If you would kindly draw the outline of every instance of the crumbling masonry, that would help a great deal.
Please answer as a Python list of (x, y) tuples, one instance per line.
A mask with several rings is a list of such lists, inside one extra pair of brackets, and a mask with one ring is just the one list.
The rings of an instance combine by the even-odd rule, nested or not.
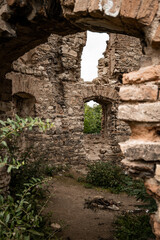
[[(32, 116), (37, 116), (45, 119), (49, 118), (55, 124), (55, 128), (42, 135), (37, 132), (33, 132), (27, 135), (26, 144), (28, 148), (34, 144), (36, 149), (41, 149), (39, 156), (45, 160), (60, 164), (69, 164), (77, 168), (81, 168), (92, 161), (101, 160), (105, 161), (112, 160), (120, 160), (122, 156), (118, 143), (127, 140), (130, 133), (129, 127), (124, 122), (117, 120), (117, 112), (119, 101), (118, 93), (121, 82), (122, 72), (128, 72), (139, 67), (141, 56), (141, 48), (139, 40), (134, 38), (115, 34), (111, 34), (109, 43), (104, 54), (104, 58), (99, 60), (99, 76), (91, 82), (84, 82), (80, 77), (80, 63), (82, 50), (86, 42), (86, 33), (81, 33), (62, 37), (55, 35), (50, 36), (47, 43), (39, 46), (25, 54), (17, 60), (13, 62), (13, 71), (6, 75), (7, 80), (12, 82), (12, 94), (11, 111), (13, 115), (17, 114), (23, 117)], [(97, 135), (83, 135), (84, 103), (91, 100), (93, 100), (102, 105), (103, 112), (102, 127), (101, 134)]]
[[(38, 101), (36, 94), (37, 89), (27, 92), (26, 89), (29, 85), (30, 79), (26, 84), (16, 88), (18, 81), (18, 76), (23, 75), (23, 69), (16, 69), (16, 65), (13, 64), (14, 74), (9, 73), (11, 70), (11, 63), (30, 50), (41, 43), (45, 42), (50, 33), (57, 33), (61, 35), (71, 34), (88, 30), (100, 32), (109, 32), (126, 34), (137, 37), (141, 39), (142, 49), (145, 56), (141, 59), (141, 64), (135, 72), (126, 73), (125, 69), (120, 68), (121, 76), (112, 70), (115, 68), (110, 68), (110, 74), (117, 74), (118, 80), (124, 84), (116, 87), (117, 90), (120, 86), (119, 96), (123, 104), (119, 106), (118, 115), (119, 119), (125, 121), (131, 127), (131, 132), (129, 140), (121, 144), (121, 149), (125, 157), (124, 164), (132, 171), (139, 169), (141, 173), (146, 172), (151, 172), (145, 182), (147, 190), (157, 201), (158, 211), (151, 217), (153, 230), (156, 236), (157, 240), (160, 239), (160, 197), (159, 192), (160, 170), (160, 133), (159, 83), (160, 75), (160, 27), (159, 23), (160, 15), (160, 2), (157, 0), (142, 0), (138, 1), (118, 0), (104, 1), (94, 0), (53, 0), (41, 1), (37, 0), (31, 1), (26, 0), (22, 1), (16, 0), (0, 0), (0, 47), (1, 51), (0, 60), (1, 75), (0, 88), (0, 92), (1, 100), (0, 104), (2, 117), (8, 116), (12, 115), (13, 104), (15, 111), (23, 115), (30, 114), (34, 116), (36, 111), (40, 113), (41, 104), (36, 108)], [(66, 147), (66, 156), (73, 156), (73, 163), (77, 162), (75, 152), (77, 149), (79, 157), (81, 155), (82, 162), (85, 162), (85, 152), (82, 146), (84, 141), (82, 130), (82, 120), (78, 119), (78, 109), (74, 109), (75, 115), (72, 114), (73, 107), (71, 103), (81, 109), (81, 104), (75, 104), (76, 100), (79, 103), (83, 97), (79, 92), (78, 84), (82, 86), (86, 89), (85, 85), (76, 80), (77, 77), (75, 68), (73, 71), (74, 80), (70, 81), (72, 73), (69, 69), (73, 69), (74, 64), (69, 61), (65, 62), (63, 56), (56, 61), (57, 74), (52, 72), (52, 64), (47, 66), (47, 71), (39, 66), (41, 69), (35, 69), (34, 75), (30, 71), (27, 73), (34, 84), (35, 79), (44, 83), (45, 88), (40, 90), (41, 94), (46, 89), (48, 93), (44, 103), (48, 107), (43, 110), (49, 115), (55, 111), (59, 118), (55, 118), (56, 126), (62, 126), (64, 135), (61, 139), (61, 144)], [(48, 103), (49, 98), (54, 95), (57, 96), (55, 102), (56, 110), (50, 108), (53, 104)], [(68, 131), (70, 126), (71, 128), (74, 121), (77, 132)], [(69, 75), (67, 77), (63, 74), (64, 66), (68, 69)], [(73, 92), (72, 101), (69, 95), (69, 88)], [(93, 83), (98, 87), (99, 78)], [(51, 81), (55, 81), (55, 85), (48, 81), (48, 76)], [(47, 54), (54, 54), (50, 48)], [(13, 91), (11, 86), (14, 82), (16, 83)], [(58, 136), (58, 129), (57, 127), (54, 134)], [(110, 86), (113, 90), (117, 95), (117, 92), (114, 87)], [(51, 135), (45, 135), (44, 138), (51, 138)], [(55, 148), (59, 141), (55, 139)], [(107, 103), (112, 99), (107, 96)], [(59, 42), (64, 38), (57, 37)], [(48, 153), (52, 150), (49, 144)], [(77, 57), (75, 57), (75, 64), (77, 64)], [(52, 61), (53, 57), (49, 59), (45, 61)], [(42, 138), (36, 135), (35, 139)], [(49, 44), (45, 44), (47, 50)], [(68, 114), (69, 106), (72, 106)], [(59, 44), (58, 48), (63, 50)], [(76, 147), (74, 152), (72, 146)], [(54, 74), (54, 78), (49, 77)], [(69, 119), (65, 116), (70, 115)], [(103, 74), (105, 77), (105, 70)]]

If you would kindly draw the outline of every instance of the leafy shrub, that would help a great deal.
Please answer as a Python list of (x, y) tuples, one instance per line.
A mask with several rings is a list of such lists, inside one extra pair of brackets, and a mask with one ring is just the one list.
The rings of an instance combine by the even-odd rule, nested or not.
[(48, 165), (46, 166), (44, 171), (47, 176), (53, 176), (59, 173), (60, 171), (61, 173), (64, 169), (65, 172), (65, 169), (68, 169), (61, 165)]
[(149, 217), (147, 214), (141, 215), (137, 215), (129, 213), (127, 213), (123, 216), (118, 216), (116, 221), (115, 222), (115, 233), (114, 231), (115, 240), (140, 240), (155, 239), (155, 236), (153, 235), (151, 227), (149, 221)]
[(11, 172), (12, 169), (18, 169), (23, 163), (24, 156), (20, 152), (18, 146), (18, 140), (19, 140), (22, 133), (26, 130), (30, 130), (34, 129), (32, 128), (37, 126), (40, 131), (45, 131), (53, 127), (53, 124), (48, 121), (50, 120), (43, 121), (39, 118), (34, 118), (34, 119), (30, 117), (23, 119), (16, 115), (15, 118), (17, 119), (11, 119), (9, 118), (5, 121), (0, 120), (0, 127), (1, 125), (0, 132), (0, 147), (1, 153), (0, 158), (0, 162), (6, 163), (8, 166), (8, 172)]
[(110, 162), (104, 163), (106, 162), (95, 162), (97, 163), (88, 166), (89, 170), (86, 179), (87, 183), (94, 184), (92, 185), (97, 186), (112, 189), (119, 191), (121, 190), (121, 186), (124, 179), (124, 175), (122, 172), (121, 168), (118, 166), (114, 165)]
[(93, 107), (88, 106), (90, 105), (85, 104), (84, 115), (84, 133), (100, 133), (101, 129), (101, 123), (102, 113), (102, 109), (101, 105), (97, 105), (96, 103)]
[(9, 195), (6, 199), (0, 194), (0, 239), (5, 240), (14, 240), (47, 239), (49, 234), (46, 230), (44, 226), (45, 224), (44, 217), (42, 217), (41, 212), (43, 208), (43, 204), (42, 206), (38, 204), (39, 200), (37, 196), (38, 196), (38, 188), (47, 180), (41, 180), (37, 178), (32, 178), (29, 183), (24, 184), (24, 188), (22, 192), (15, 194), (14, 198)]
[(50, 234), (46, 225), (45, 217), (42, 216), (42, 211), (45, 205), (45, 203), (40, 199), (42, 196), (42, 184), (47, 181), (43, 176), (39, 177), (40, 173), (39, 171), (40, 167), (39, 163), (36, 167), (36, 162), (32, 162), (28, 163), (30, 159), (30, 153), (27, 151), (25, 151), (21, 154), (17, 145), (19, 138), (20, 140), (21, 133), (25, 130), (32, 130), (33, 127), (38, 127), (42, 131), (52, 128), (52, 124), (48, 120), (45, 122), (41, 121), (41, 119), (37, 118), (34, 119), (30, 118), (23, 119), (17, 116), (15, 120), (13, 120), (8, 118), (7, 121), (0, 121), (1, 128), (0, 129), (0, 151), (1, 149), (0, 161), (8, 165), (8, 170), (11, 174), (11, 195), (5, 197), (0, 194), (0, 240), (26, 240), (51, 239), (52, 234)]
[(146, 204), (142, 206), (147, 209), (151, 212), (156, 212), (157, 208), (155, 200), (148, 195), (144, 186), (144, 184), (142, 180), (134, 180), (129, 176), (124, 174), (122, 168), (118, 166), (111, 162), (95, 162), (97, 163), (88, 166), (89, 171), (88, 171), (86, 179), (86, 182), (93, 185), (97, 187), (102, 187), (110, 190), (111, 192), (116, 193), (125, 192), (129, 195), (134, 196), (136, 196), (137, 200), (141, 200)]

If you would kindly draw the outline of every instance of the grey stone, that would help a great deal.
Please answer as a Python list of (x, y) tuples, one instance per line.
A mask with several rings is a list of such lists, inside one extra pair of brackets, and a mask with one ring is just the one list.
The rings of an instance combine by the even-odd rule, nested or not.
[(122, 151), (126, 158), (128, 158), (131, 160), (136, 160), (153, 161), (159, 161), (160, 159), (160, 142), (155, 142), (136, 140), (130, 140), (123, 143), (120, 143), (120, 146)]
[(118, 111), (118, 118), (125, 121), (129, 121), (144, 122), (160, 122), (160, 102), (156, 102), (154, 103), (150, 103), (132, 104), (124, 104), (119, 106)]

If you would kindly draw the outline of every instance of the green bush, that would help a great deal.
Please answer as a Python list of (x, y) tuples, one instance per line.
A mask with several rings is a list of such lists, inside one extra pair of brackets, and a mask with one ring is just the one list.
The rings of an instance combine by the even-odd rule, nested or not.
[(12, 169), (17, 169), (23, 165), (24, 163), (24, 156), (23, 154), (27, 152), (25, 150), (24, 153), (20, 153), (18, 146), (18, 140), (20, 140), (21, 135), (24, 131), (28, 130), (30, 131), (35, 127), (39, 127), (37, 128), (41, 131), (45, 131), (53, 127), (53, 125), (49, 120), (43, 121), (39, 118), (34, 118), (34, 119), (30, 117), (24, 119), (16, 115), (14, 120), (9, 118), (5, 121), (0, 120), (0, 148), (1, 152), (0, 157), (0, 162), (4, 163), (8, 165), (8, 172), (11, 172)]
[(41, 239), (45, 239), (49, 236), (49, 232), (46, 231), (45, 226), (45, 222), (44, 218), (41, 213), (44, 205), (38, 205), (39, 200), (38, 195), (38, 188), (40, 188), (41, 184), (45, 182), (45, 180), (41, 180), (37, 178), (32, 178), (29, 183), (24, 184), (24, 188), (22, 192), (17, 194), (13, 197), (9, 195), (6, 199), (0, 194), (0, 240), (28, 240), (32, 239), (35, 240)]
[(149, 217), (147, 214), (141, 215), (137, 215), (129, 213), (127, 213), (123, 216), (118, 216), (115, 222), (115, 233), (114, 231), (115, 240), (140, 240), (155, 239), (155, 236), (153, 235), (151, 227), (149, 221)]
[(47, 227), (45, 218), (42, 214), (43, 209), (46, 203), (47, 202), (42, 201), (43, 190), (42, 185), (49, 180), (44, 178), (44, 176), (39, 177), (40, 173), (40, 164), (36, 162), (29, 162), (30, 158), (30, 153), (27, 149), (22, 153), (20, 152), (17, 144), (23, 131), (30, 130), (34, 127), (38, 127), (40, 131), (44, 131), (51, 128), (54, 125), (50, 123), (48, 119), (45, 123), (38, 118), (33, 119), (29, 118), (24, 119), (17, 116), (15, 120), (9, 119), (9, 118), (5, 121), (0, 120), (0, 151), (0, 162), (5, 163), (8, 167), (8, 171), (11, 175), (11, 179), (10, 194), (6, 197), (0, 195), (0, 240), (29, 240), (50, 239), (54, 235), (49, 232), (49, 227)]
[(122, 184), (124, 180), (124, 175), (122, 172), (121, 168), (118, 166), (114, 165), (110, 162), (104, 163), (106, 162), (95, 162), (97, 163), (88, 166), (89, 171), (88, 171), (86, 179), (87, 183), (94, 184), (92, 185), (97, 186), (111, 189), (116, 190), (119, 192), (121, 190)]
[(125, 174), (124, 173), (121, 167), (118, 166), (114, 163), (107, 161), (109, 162), (97, 162), (88, 166), (88, 174), (87, 172), (86, 182), (93, 185), (94, 186), (98, 187), (102, 187), (110, 190), (111, 192), (116, 193), (125, 192), (129, 195), (134, 196), (138, 199), (136, 200), (141, 200), (146, 204), (142, 206), (147, 209), (151, 212), (156, 212), (157, 208), (155, 200), (148, 195), (144, 186), (144, 184), (142, 180), (135, 180), (133, 179), (129, 176)]
[(100, 133), (101, 129), (101, 123), (102, 113), (102, 109), (101, 105), (97, 105), (96, 103), (93, 107), (88, 106), (90, 105), (85, 104), (84, 115), (84, 133)]

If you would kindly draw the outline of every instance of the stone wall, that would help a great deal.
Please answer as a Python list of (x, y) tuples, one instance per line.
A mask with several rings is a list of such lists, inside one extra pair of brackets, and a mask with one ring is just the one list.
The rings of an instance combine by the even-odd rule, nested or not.
[(122, 84), (122, 77), (123, 73), (127, 73), (136, 70), (138, 70), (140, 66), (142, 57), (142, 47), (139, 39), (134, 37), (127, 36), (119, 34), (112, 34), (108, 35), (110, 36), (109, 40), (107, 43), (106, 51), (104, 53), (104, 58), (99, 59), (98, 68), (98, 77), (106, 84), (114, 85), (119, 83)]
[[(148, 67), (130, 75), (125, 75), (122, 83), (127, 84), (132, 93), (129, 98), (120, 96), (124, 102), (122, 107), (119, 108), (119, 117), (129, 123), (134, 123), (132, 128), (133, 132), (131, 138), (137, 135), (137, 139), (131, 142), (122, 149), (127, 156), (132, 156), (129, 160), (130, 165), (135, 156), (134, 151), (137, 155), (135, 160), (143, 160), (144, 165), (148, 167), (148, 162), (156, 164), (156, 171), (154, 171), (154, 178), (148, 180), (146, 184), (148, 191), (157, 199), (158, 210), (157, 214), (152, 217), (153, 222), (152, 224), (157, 240), (160, 240), (160, 229), (159, 185), (159, 158), (157, 153), (159, 153), (159, 128), (159, 86), (156, 92), (158, 98), (152, 97), (148, 93), (150, 88), (153, 95), (153, 88), (157, 87), (160, 77), (159, 71), (160, 67), (160, 26), (159, 22), (160, 14), (160, 2), (157, 0), (146, 0), (135, 1), (121, 0), (101, 1), (97, 0), (93, 1), (92, 0), (58, 1), (30, 1), (26, 0), (22, 2), (18, 0), (0, 0), (0, 48), (1, 52), (0, 71), (1, 81), (4, 80), (5, 73), (9, 71), (13, 61), (33, 47), (45, 41), (47, 37), (50, 33), (66, 34), (74, 31), (91, 30), (101, 32), (112, 32), (126, 34), (141, 38), (143, 43), (147, 61), (145, 64)], [(147, 160), (145, 151), (140, 151), (141, 146), (149, 152), (151, 158)], [(133, 110), (136, 114), (138, 110), (141, 116), (133, 116)], [(127, 112), (132, 113), (132, 118)], [(146, 135), (145, 141), (142, 137)], [(4, 86), (8, 83), (7, 81)]]
[[(37, 116), (54, 122), (55, 126), (53, 130), (49, 130), (46, 134), (32, 133), (27, 136), (26, 147), (29, 148), (33, 143), (40, 156), (45, 160), (49, 160), (55, 163), (64, 164), (70, 164), (73, 166), (85, 166), (89, 161), (94, 161), (93, 154), (90, 154), (93, 149), (97, 149), (96, 156), (96, 160), (120, 160), (122, 157), (118, 142), (128, 139), (130, 133), (130, 129), (127, 124), (117, 119), (117, 109), (119, 104), (118, 91), (121, 84), (118, 80), (121, 73), (119, 65), (124, 69), (131, 68), (131, 61), (127, 61), (135, 52), (140, 54), (140, 45), (138, 40), (127, 37), (126, 42), (124, 36), (111, 34), (109, 43), (104, 54), (104, 58), (100, 59), (98, 67), (100, 76), (91, 83), (85, 83), (80, 77), (80, 71), (81, 53), (86, 41), (86, 32), (73, 35), (68, 35), (64, 37), (53, 35), (50, 36), (47, 43), (39, 46), (25, 54), (12, 64), (13, 71), (6, 75), (7, 79), (12, 80), (12, 104), (13, 114), (17, 114), (23, 117), (30, 116)], [(102, 132), (99, 136), (84, 136), (83, 132), (84, 108), (84, 103), (90, 100), (94, 100), (101, 104), (103, 109)], [(130, 52), (128, 48), (125, 56), (124, 52), (127, 43), (130, 48)], [(135, 61), (135, 70), (140, 63)], [(113, 53), (118, 52), (112, 61)], [(99, 141), (99, 147), (94, 145)], [(114, 71), (110, 71), (111, 64)], [(123, 52), (122, 56), (119, 54)]]
[[(35, 148), (39, 155), (41, 157), (45, 160), (51, 160), (55, 163), (69, 163), (74, 165), (79, 159), (84, 163), (85, 155), (82, 145), (83, 124), (79, 123), (79, 113), (77, 121), (75, 114), (69, 107), (75, 104), (78, 111), (80, 107), (78, 100), (76, 103), (72, 98), (72, 93), (74, 98), (74, 93), (71, 92), (71, 97), (68, 101), (66, 94), (66, 87), (70, 82), (74, 84), (79, 81), (80, 75), (80, 67), (81, 53), (86, 40), (86, 36), (84, 32), (79, 34), (62, 37), (55, 35), (50, 36), (47, 43), (41, 45), (25, 54), (13, 63), (13, 71), (7, 74), (6, 78), (12, 80), (12, 95), (13, 99), (12, 104), (13, 114), (18, 114), (23, 117), (32, 116), (37, 116), (43, 119), (50, 119), (50, 121), (54, 122), (54, 128), (43, 135), (37, 132), (30, 133), (27, 137), (26, 146), (28, 149), (34, 143)], [(68, 103), (69, 100), (73, 103)], [(80, 130), (78, 127), (80, 125)]]

